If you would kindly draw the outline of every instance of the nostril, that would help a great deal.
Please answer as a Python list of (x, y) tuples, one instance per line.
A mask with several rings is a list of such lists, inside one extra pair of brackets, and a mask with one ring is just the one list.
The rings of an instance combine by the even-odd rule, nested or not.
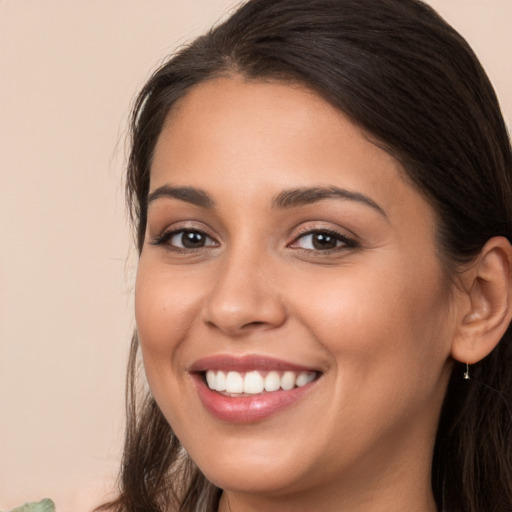
[[(262, 321), (252, 321), (250, 322), (244, 323), (235, 329), (241, 331), (245, 331), (253, 329), (262, 329), (270, 325), (269, 324), (269, 323)], [(209, 320), (205, 323), (210, 327), (214, 327), (212, 328), (220, 327), (213, 321)], [(220, 330), (223, 330), (222, 326)]]
[(250, 322), (242, 326), (243, 327), (257, 327), (266, 325), (266, 323), (261, 321), (253, 321), (255, 322)]

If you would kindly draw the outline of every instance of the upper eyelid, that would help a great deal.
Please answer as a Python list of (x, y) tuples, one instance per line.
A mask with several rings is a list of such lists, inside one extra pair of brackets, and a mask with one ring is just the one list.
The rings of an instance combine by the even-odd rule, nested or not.
[(313, 233), (324, 232), (330, 233), (341, 238), (357, 241), (359, 238), (356, 234), (349, 229), (330, 225), (326, 225), (322, 223), (324, 225), (319, 225), (312, 222), (305, 222), (295, 227), (291, 231), (289, 236), (294, 240), (301, 236)]
[[(162, 236), (166, 234), (174, 232), (187, 231), (197, 231), (202, 233), (214, 239), (218, 238), (218, 235), (209, 226), (202, 222), (193, 220), (180, 220), (178, 221), (169, 223), (165, 227), (161, 228), (154, 227), (153, 231), (157, 233), (156, 237), (157, 236)], [(152, 232), (151, 228), (149, 231)], [(147, 224), (150, 226), (150, 223)]]
[(295, 239), (310, 235), (321, 233), (326, 233), (336, 237), (338, 237), (342, 239), (352, 239), (353, 237), (346, 235), (335, 230), (329, 229), (312, 229), (308, 230), (298, 234), (295, 238)]

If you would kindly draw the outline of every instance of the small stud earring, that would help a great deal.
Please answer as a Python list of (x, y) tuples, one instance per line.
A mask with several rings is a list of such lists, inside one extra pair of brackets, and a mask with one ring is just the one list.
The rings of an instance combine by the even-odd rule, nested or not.
[(469, 366), (467, 362), (466, 365), (466, 371), (464, 373), (463, 378), (466, 380), (470, 380), (469, 370)]

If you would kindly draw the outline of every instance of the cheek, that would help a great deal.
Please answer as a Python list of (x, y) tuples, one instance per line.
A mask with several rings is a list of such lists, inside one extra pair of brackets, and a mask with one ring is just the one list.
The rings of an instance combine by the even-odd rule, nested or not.
[(351, 438), (353, 445), (374, 439), (399, 438), (406, 433), (412, 422), (416, 425), (434, 425), (437, 420), (436, 412), (441, 404), (446, 384), (446, 361), (449, 356), (450, 323), (447, 311), (450, 299), (439, 278), (428, 272), (411, 281), (410, 276), (378, 272), (359, 273), (354, 269), (342, 278), (311, 281), (308, 285), (308, 306), (302, 319), (317, 340), (330, 355), (334, 372), (328, 375), (333, 393), (332, 402), (341, 405), (325, 410), (325, 425), (331, 425), (336, 434), (343, 435), (350, 431), (350, 422), (358, 424), (358, 434)]
[(199, 297), (202, 288), (194, 285), (196, 278), (181, 271), (174, 272), (167, 266), (142, 256), (138, 268), (135, 292), (135, 312), (139, 342), (146, 376), (151, 391), (167, 420), (177, 431), (186, 432), (186, 428), (180, 427), (182, 420), (180, 413), (183, 409), (183, 403), (194, 403), (191, 396), (187, 395), (191, 390), (184, 385), (183, 376), (187, 374), (183, 356), (187, 351), (193, 326), (200, 316)]
[(307, 325), (334, 360), (335, 365), (345, 378), (350, 374), (352, 381), (361, 384), (372, 374), (372, 379), (396, 382), (399, 373), (404, 380), (421, 378), (422, 373), (430, 372), (430, 385), (439, 376), (448, 357), (453, 327), (450, 321), (450, 294), (436, 261), (406, 266), (402, 261), (390, 262), (381, 257), (375, 265), (355, 266), (338, 270), (329, 275), (319, 275), (302, 283), (302, 288), (309, 290), (299, 308), (302, 322)]
[(153, 374), (158, 371), (158, 366), (162, 364), (168, 367), (170, 360), (176, 366), (180, 358), (172, 358), (185, 340), (192, 324), (197, 320), (199, 313), (198, 298), (199, 288), (193, 284), (194, 280), (192, 276), (179, 277), (179, 272), (172, 273), (166, 268), (153, 263), (147, 259), (141, 257), (137, 274), (135, 293), (135, 313), (138, 335), (147, 375), (150, 382), (154, 381)]

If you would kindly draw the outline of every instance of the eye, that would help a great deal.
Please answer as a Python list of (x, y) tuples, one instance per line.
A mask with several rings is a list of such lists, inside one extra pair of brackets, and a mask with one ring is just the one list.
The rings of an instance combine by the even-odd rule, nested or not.
[(183, 250), (189, 250), (200, 249), (206, 247), (216, 246), (218, 243), (203, 232), (199, 230), (187, 229), (182, 229), (164, 233), (153, 242), (154, 245), (167, 245), (174, 249)]
[(310, 231), (299, 236), (294, 240), (290, 246), (291, 247), (315, 251), (330, 251), (346, 247), (355, 247), (357, 242), (339, 233), (327, 230), (316, 230), (314, 231)]

